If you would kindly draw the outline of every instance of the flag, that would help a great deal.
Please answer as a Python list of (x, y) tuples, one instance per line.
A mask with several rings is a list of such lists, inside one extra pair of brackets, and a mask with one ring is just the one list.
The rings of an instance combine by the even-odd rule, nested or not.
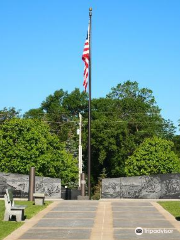
[(86, 93), (87, 86), (88, 84), (88, 80), (89, 64), (89, 56), (90, 58), (89, 49), (89, 28), (88, 26), (88, 30), (87, 37), (85, 43), (83, 52), (82, 59), (83, 60), (85, 65), (84, 70), (84, 78), (83, 85)]

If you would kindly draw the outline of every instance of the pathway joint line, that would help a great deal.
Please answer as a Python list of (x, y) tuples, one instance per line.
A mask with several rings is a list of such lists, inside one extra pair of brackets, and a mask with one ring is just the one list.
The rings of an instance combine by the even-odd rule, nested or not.
[(103, 218), (102, 228), (101, 235), (101, 240), (103, 239), (103, 235), (104, 225), (105, 217), (106, 205), (104, 203), (104, 207)]
[(113, 218), (111, 202), (102, 202), (100, 201), (98, 205), (95, 218), (94, 225), (91, 232), (90, 240), (114, 240), (113, 233)]

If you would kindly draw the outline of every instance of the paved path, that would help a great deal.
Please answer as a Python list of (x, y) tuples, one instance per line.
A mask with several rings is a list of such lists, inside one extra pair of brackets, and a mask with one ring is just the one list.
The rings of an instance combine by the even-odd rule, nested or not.
[[(63, 240), (79, 240), (77, 239), (86, 240), (129, 240), (140, 239), (147, 240), (151, 239), (164, 240), (168, 239), (175, 240), (180, 240), (180, 223), (155, 202), (139, 200), (103, 200), (99, 201), (56, 201), (50, 205), (44, 210), (28, 221), (20, 228), (3, 240)], [(144, 230), (142, 235), (137, 235), (134, 230), (138, 227), (140, 227)]]

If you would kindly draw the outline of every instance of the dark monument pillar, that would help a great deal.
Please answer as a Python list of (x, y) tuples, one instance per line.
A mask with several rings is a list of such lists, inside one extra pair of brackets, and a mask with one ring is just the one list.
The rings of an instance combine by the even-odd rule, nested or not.
[(85, 196), (85, 183), (86, 185), (85, 179), (85, 175), (83, 172), (81, 175), (81, 196)]
[(29, 196), (28, 200), (31, 201), (33, 201), (34, 200), (33, 193), (35, 193), (35, 167), (31, 167), (30, 169), (29, 178)]

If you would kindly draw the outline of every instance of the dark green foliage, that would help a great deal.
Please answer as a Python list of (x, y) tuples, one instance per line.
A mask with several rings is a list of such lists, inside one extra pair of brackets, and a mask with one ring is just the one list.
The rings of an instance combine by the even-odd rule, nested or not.
[(101, 197), (102, 183), (102, 179), (106, 178), (107, 177), (106, 170), (107, 169), (103, 169), (101, 174), (100, 174), (98, 178), (98, 181), (97, 185), (95, 185), (93, 190), (94, 194), (92, 197), (93, 200), (99, 200)]
[[(92, 171), (93, 179), (98, 179), (99, 174), (105, 167), (108, 177), (115, 177), (126, 176), (125, 169), (125, 162), (128, 157), (132, 155), (136, 148), (147, 138), (156, 136), (168, 139), (171, 139), (174, 134), (174, 127), (172, 123), (163, 119), (160, 114), (160, 110), (157, 106), (151, 90), (145, 88), (139, 89), (137, 82), (132, 82), (128, 81), (122, 84), (118, 84), (105, 98), (93, 99), (92, 103)], [(84, 146), (85, 166), (87, 170), (86, 161), (87, 163), (87, 141), (84, 141)], [(87, 139), (87, 122), (83, 129), (83, 139)]]
[(174, 146), (173, 149), (174, 151), (178, 156), (180, 159), (180, 135), (177, 135), (173, 137)]
[[(91, 106), (92, 119), (91, 124), (91, 138), (92, 160), (92, 184), (96, 185), (100, 173), (105, 168), (108, 177), (117, 177), (126, 175), (125, 168), (125, 162), (146, 138), (151, 138), (155, 136), (165, 139), (173, 139), (175, 129), (171, 121), (163, 119), (160, 113), (160, 110), (156, 103), (152, 90), (145, 88), (140, 89), (137, 82), (127, 81), (112, 88), (110, 93), (104, 98), (92, 99)], [(77, 158), (78, 146), (78, 137), (76, 132), (79, 122), (78, 114), (81, 113), (83, 117), (82, 135), (83, 153), (84, 170), (87, 174), (87, 165), (88, 125), (88, 95), (76, 89), (70, 93), (64, 91), (61, 89), (49, 96), (42, 103), (39, 109), (31, 110), (24, 115), (29, 118), (40, 118), (47, 123), (50, 127), (51, 132), (56, 134), (61, 142), (65, 143), (67, 151), (73, 154)]]
[(176, 173), (180, 172), (180, 160), (179, 160), (177, 155), (172, 151), (173, 145), (174, 145), (172, 141), (161, 139), (157, 137), (155, 137), (151, 138), (145, 139), (143, 143), (135, 150), (134, 154), (127, 159), (125, 163), (125, 171), (127, 176), (135, 176), (146, 175), (155, 174), (172, 173)]
[(76, 150), (78, 147), (77, 143), (78, 139), (77, 132), (76, 134), (79, 119), (78, 118), (79, 113), (83, 113), (87, 112), (88, 101), (87, 98), (87, 93), (81, 92), (77, 88), (69, 94), (61, 89), (54, 92), (54, 94), (47, 97), (45, 101), (43, 101), (40, 108), (36, 109), (32, 109), (25, 113), (24, 118), (39, 118), (48, 123), (52, 132), (54, 132), (59, 137), (60, 141), (66, 143), (66, 149), (77, 156)]
[(42, 108), (37, 108), (39, 109), (31, 109), (22, 116), (26, 119), (30, 118), (35, 119), (43, 119), (44, 113)]

